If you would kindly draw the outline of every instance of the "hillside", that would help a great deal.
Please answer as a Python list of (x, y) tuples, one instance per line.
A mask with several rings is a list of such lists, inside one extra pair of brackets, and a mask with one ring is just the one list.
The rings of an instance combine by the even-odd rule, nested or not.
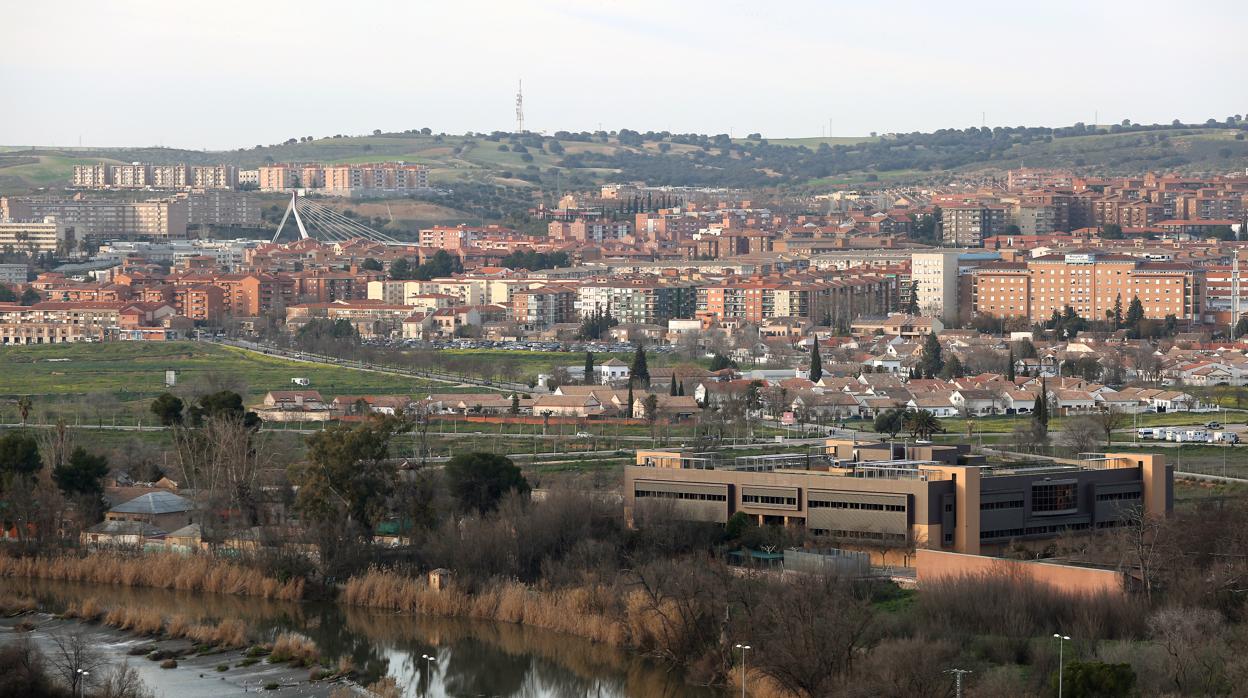
[(7, 147), (0, 150), (0, 193), (66, 182), (73, 164), (98, 160), (207, 163), (223, 162), (251, 168), (267, 163), (309, 161), (349, 163), (401, 160), (429, 165), (434, 185), (474, 183), (520, 188), (567, 189), (614, 181), (645, 181), (652, 184), (734, 187), (799, 187), (875, 181), (940, 181), (954, 174), (991, 174), (1019, 166), (1058, 167), (1094, 174), (1127, 174), (1153, 170), (1211, 173), (1237, 171), (1248, 167), (1248, 121), (1232, 119), (1199, 125), (1027, 128), (974, 128), (866, 137), (768, 139), (629, 131), (591, 133), (438, 135), (418, 132), (292, 139), (282, 144), (219, 152), (195, 151), (162, 148), (56, 149)]

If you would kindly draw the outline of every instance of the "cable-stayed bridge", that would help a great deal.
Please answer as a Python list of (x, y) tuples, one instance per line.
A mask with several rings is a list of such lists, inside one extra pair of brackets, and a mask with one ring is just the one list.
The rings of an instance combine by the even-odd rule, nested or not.
[(405, 244), (400, 241), (347, 216), (326, 205), (292, 194), (291, 199), (271, 242), (278, 242), (288, 220), (293, 219), (301, 239), (311, 238), (323, 242), (344, 242), (349, 240), (362, 238), (386, 244)]

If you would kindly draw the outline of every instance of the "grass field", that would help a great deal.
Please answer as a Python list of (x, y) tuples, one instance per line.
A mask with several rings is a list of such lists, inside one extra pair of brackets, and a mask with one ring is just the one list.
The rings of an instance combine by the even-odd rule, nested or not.
[(146, 401), (165, 391), (165, 370), (178, 371), (178, 393), (225, 386), (242, 392), (249, 403), (258, 402), (268, 390), (291, 389), (291, 377), (310, 378), (310, 388), (320, 391), (326, 398), (343, 394), (414, 394), (422, 391), (455, 392), (454, 388), (441, 383), (417, 381), (352, 369), (290, 361), (210, 344), (185, 341), (164, 343), (102, 343), (0, 348), (0, 413), (13, 411), (12, 401), (22, 395), (31, 395), (38, 402), (90, 402), (113, 401), (120, 412), (130, 412), (135, 405), (143, 412)]

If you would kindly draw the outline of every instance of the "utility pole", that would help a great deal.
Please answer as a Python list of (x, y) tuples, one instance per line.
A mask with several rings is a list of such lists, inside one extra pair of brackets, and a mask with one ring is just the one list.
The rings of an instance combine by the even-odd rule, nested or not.
[(970, 670), (960, 669), (951, 669), (944, 672), (955, 675), (955, 692), (956, 698), (963, 698), (963, 677), (965, 674), (974, 673)]

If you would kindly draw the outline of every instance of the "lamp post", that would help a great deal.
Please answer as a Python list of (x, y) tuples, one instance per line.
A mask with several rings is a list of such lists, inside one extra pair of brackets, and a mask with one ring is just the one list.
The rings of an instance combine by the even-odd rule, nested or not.
[(81, 675), (78, 681), (78, 695), (83, 696), (85, 695), (85, 684), (88, 678), (90, 672), (80, 668), (75, 671)]
[(1059, 680), (1058, 691), (1058, 698), (1062, 698), (1063, 692), (1063, 683), (1064, 647), (1064, 642), (1070, 640), (1070, 637), (1055, 633), (1053, 637), (1059, 640), (1059, 672), (1058, 676)]
[(422, 654), (421, 657), (425, 662), (424, 682), (426, 687), (425, 691), (431, 691), (432, 685), (432, 663), (436, 661), (436, 657), (426, 654)]
[(742, 657), (742, 667), (741, 671), (742, 679), (742, 698), (746, 698), (746, 652), (751, 649), (751, 646), (742, 644), (736, 644), (735, 648), (740, 649)]

